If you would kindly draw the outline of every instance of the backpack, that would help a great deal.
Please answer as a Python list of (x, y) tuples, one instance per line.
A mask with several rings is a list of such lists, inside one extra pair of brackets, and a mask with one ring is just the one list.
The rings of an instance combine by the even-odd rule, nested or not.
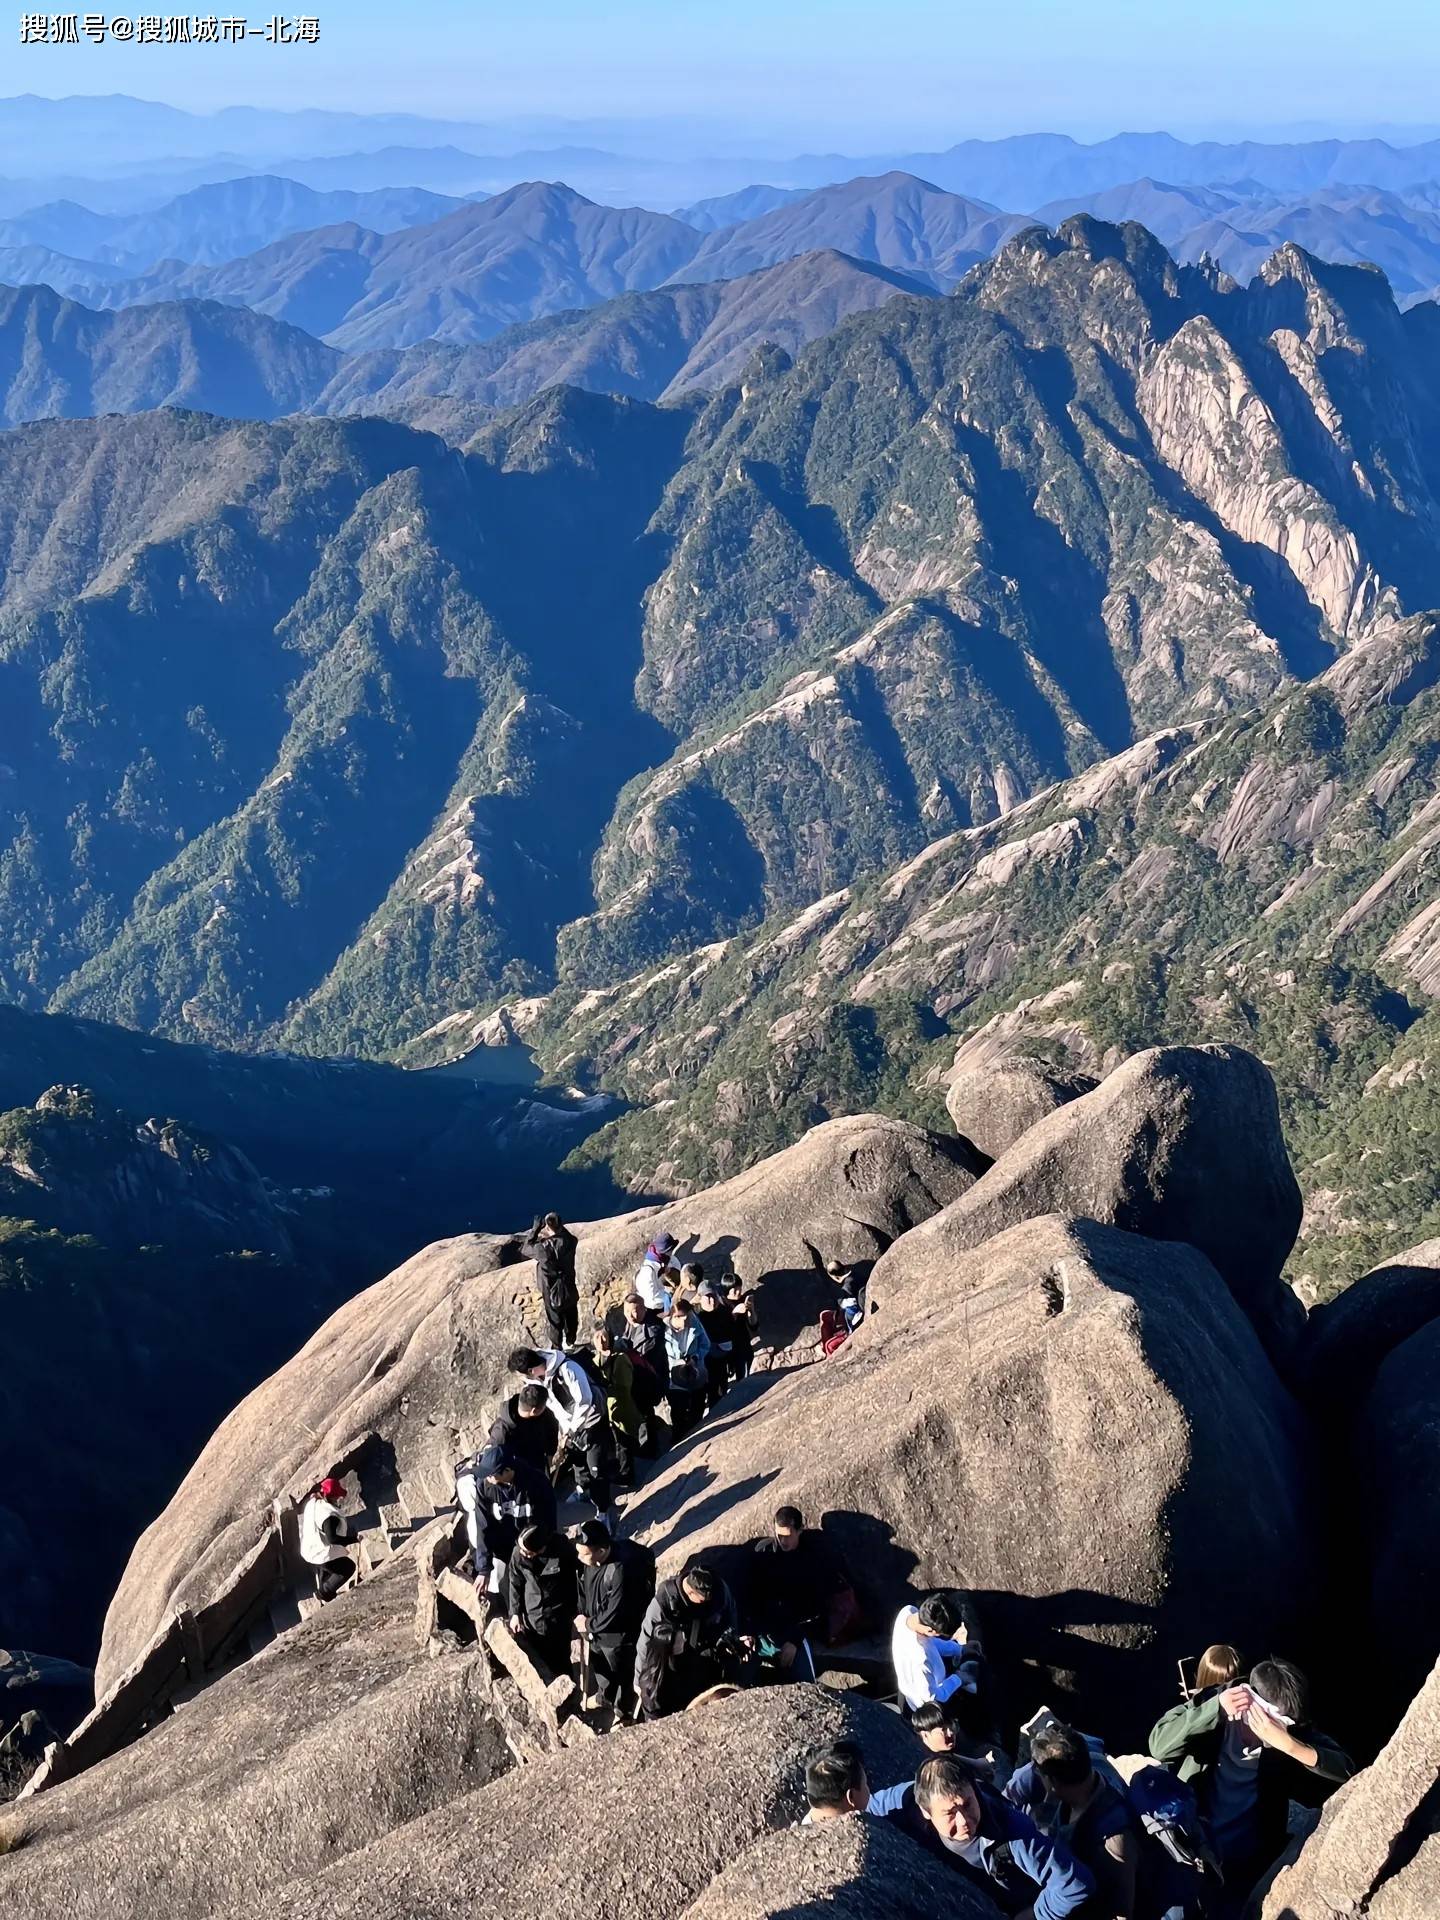
[(1131, 1808), (1142, 1836), (1137, 1883), (1137, 1911), (1141, 1920), (1178, 1913), (1190, 1920), (1207, 1914), (1220, 1889), (1221, 1878), (1203, 1830), (1196, 1798), (1192, 1788), (1163, 1766), (1149, 1761), (1127, 1783), (1110, 1761), (1100, 1738), (1084, 1735), (1097, 1771)]
[(641, 1413), (654, 1413), (665, 1389), (650, 1358), (634, 1349), (629, 1349), (632, 1373), (631, 1393), (636, 1406)]
[(819, 1326), (820, 1341), (823, 1355), (827, 1357), (844, 1345), (849, 1337), (849, 1329), (845, 1324), (841, 1315), (836, 1309), (826, 1308), (819, 1315)]
[(1177, 1909), (1186, 1917), (1207, 1915), (1219, 1893), (1222, 1879), (1202, 1827), (1196, 1796), (1190, 1786), (1164, 1767), (1150, 1762), (1133, 1776), (1125, 1793), (1144, 1833), (1139, 1884), (1141, 1914), (1167, 1915)]
[(586, 1376), (596, 1391), (602, 1412), (606, 1407), (609, 1389), (594, 1352), (593, 1345), (586, 1343), (568, 1349), (566, 1356), (576, 1364)]

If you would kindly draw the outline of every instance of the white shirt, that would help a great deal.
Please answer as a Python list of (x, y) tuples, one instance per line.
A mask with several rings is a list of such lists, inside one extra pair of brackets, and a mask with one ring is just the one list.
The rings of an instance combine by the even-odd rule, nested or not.
[(300, 1551), (305, 1563), (318, 1566), (347, 1556), (349, 1543), (334, 1543), (327, 1541), (321, 1531), (322, 1526), (328, 1519), (340, 1517), (340, 1509), (330, 1501), (315, 1497), (306, 1503), (302, 1512), (300, 1535)]
[(663, 1313), (668, 1311), (671, 1301), (671, 1294), (664, 1284), (664, 1275), (676, 1271), (673, 1262), (662, 1268), (647, 1258), (642, 1261), (636, 1275), (633, 1289), (652, 1310)]
[(909, 1623), (918, 1616), (918, 1608), (912, 1605), (900, 1610), (892, 1634), (892, 1659), (899, 1691), (911, 1711), (926, 1701), (943, 1701), (962, 1688), (961, 1676), (945, 1674), (945, 1656), (958, 1656), (965, 1651), (963, 1643), (947, 1639), (923, 1636), (913, 1631)]
[[(548, 1403), (562, 1434), (569, 1438), (597, 1424), (601, 1417), (601, 1409), (590, 1379), (578, 1364), (559, 1352), (545, 1349), (542, 1354), (546, 1364), (545, 1385)], [(554, 1390), (557, 1381), (565, 1388), (565, 1398), (558, 1397)]]

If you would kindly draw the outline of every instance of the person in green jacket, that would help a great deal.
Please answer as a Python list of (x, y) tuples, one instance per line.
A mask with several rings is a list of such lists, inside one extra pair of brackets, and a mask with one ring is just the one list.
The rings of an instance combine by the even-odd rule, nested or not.
[(1176, 1706), (1156, 1723), (1149, 1738), (1149, 1754), (1192, 1785), (1225, 1874), (1227, 1897), (1237, 1903), (1285, 1847), (1289, 1800), (1316, 1807), (1354, 1772), (1354, 1762), (1335, 1742), (1309, 1724), (1306, 1678), (1291, 1663), (1273, 1658), (1255, 1665), (1248, 1679)]
[(594, 1332), (594, 1351), (597, 1369), (605, 1383), (608, 1413), (616, 1453), (619, 1479), (625, 1487), (634, 1487), (634, 1458), (640, 1447), (643, 1417), (633, 1392), (633, 1365), (628, 1351), (616, 1341), (604, 1321), (597, 1321)]

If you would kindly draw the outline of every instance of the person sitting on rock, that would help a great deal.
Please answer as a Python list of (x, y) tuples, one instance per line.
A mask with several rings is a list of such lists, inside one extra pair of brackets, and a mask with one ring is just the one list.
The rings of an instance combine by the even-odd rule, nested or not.
[(642, 1435), (641, 1450), (648, 1459), (662, 1451), (668, 1435), (657, 1408), (666, 1391), (668, 1367), (665, 1345), (665, 1322), (659, 1314), (647, 1306), (639, 1293), (632, 1292), (623, 1303), (624, 1323), (618, 1339), (630, 1354), (632, 1365), (632, 1393), (642, 1414)]
[(1092, 1875), (1062, 1843), (1041, 1833), (1027, 1815), (990, 1790), (970, 1763), (952, 1755), (935, 1755), (923, 1762), (914, 1780), (871, 1794), (867, 1811), (873, 1816), (888, 1819), (933, 1854), (958, 1870), (989, 1895), (1002, 1912), (1042, 1920), (1060, 1920), (1086, 1912), (1096, 1887)]
[(634, 1290), (651, 1310), (662, 1314), (668, 1311), (671, 1300), (670, 1275), (678, 1270), (678, 1263), (674, 1257), (679, 1244), (672, 1234), (662, 1231), (647, 1247), (635, 1277)]
[(853, 1332), (866, 1318), (868, 1274), (837, 1259), (833, 1259), (825, 1263), (825, 1272), (838, 1289), (838, 1309), (846, 1329)]
[(555, 1478), (569, 1465), (574, 1473), (578, 1492), (592, 1501), (598, 1518), (608, 1521), (611, 1503), (608, 1467), (610, 1440), (608, 1422), (599, 1390), (584, 1369), (573, 1359), (556, 1350), (516, 1348), (507, 1360), (510, 1371), (543, 1385), (560, 1433), (562, 1451), (555, 1464)]
[(1174, 1707), (1155, 1724), (1149, 1739), (1150, 1755), (1193, 1786), (1224, 1874), (1227, 1894), (1240, 1900), (1285, 1846), (1290, 1801), (1317, 1807), (1354, 1772), (1354, 1761), (1332, 1740), (1309, 1724), (1307, 1682), (1298, 1669), (1287, 1661), (1271, 1658), (1252, 1667), (1248, 1680)]
[(465, 1518), (477, 1591), (499, 1593), (504, 1571), (520, 1533), (532, 1525), (553, 1528), (556, 1521), (555, 1493), (546, 1473), (499, 1447), (490, 1447), (460, 1464), (456, 1471), (456, 1496)]
[(553, 1677), (568, 1672), (577, 1594), (577, 1561), (571, 1542), (550, 1527), (532, 1526), (521, 1533), (508, 1563), (502, 1586), (503, 1604), (511, 1632), (528, 1652), (539, 1659)]
[(352, 1542), (351, 1531), (340, 1507), (347, 1497), (347, 1489), (338, 1477), (326, 1476), (312, 1491), (303, 1505), (300, 1526), (300, 1553), (303, 1560), (315, 1569), (315, 1591), (322, 1602), (328, 1602), (356, 1572), (356, 1564), (347, 1551)]
[(739, 1382), (750, 1375), (758, 1330), (758, 1318), (753, 1295), (747, 1292), (739, 1275), (732, 1271), (721, 1277), (721, 1294), (730, 1311), (732, 1328), (732, 1349), (730, 1359), (731, 1378)]
[(614, 1539), (610, 1530), (597, 1520), (587, 1520), (575, 1529), (574, 1540), (579, 1563), (578, 1612), (573, 1626), (584, 1645), (584, 1662), (597, 1705), (613, 1717), (631, 1695), (637, 1641), (655, 1586), (655, 1555), (639, 1542)]
[(800, 1509), (786, 1505), (776, 1510), (769, 1533), (752, 1542), (748, 1595), (750, 1615), (759, 1633), (776, 1645), (780, 1668), (806, 1680), (816, 1678), (811, 1645), (829, 1639), (827, 1620), (833, 1601), (849, 1584), (838, 1557), (819, 1529), (806, 1529)]
[(578, 1242), (565, 1226), (558, 1212), (550, 1212), (536, 1220), (530, 1234), (520, 1245), (523, 1256), (533, 1260), (552, 1346), (558, 1349), (575, 1343), (578, 1336), (578, 1293), (576, 1279), (576, 1257)]
[(1032, 1734), (1029, 1761), (1015, 1771), (1004, 1791), (1006, 1799), (1026, 1813), (1042, 1831), (1062, 1841), (1093, 1876), (1097, 1894), (1086, 1914), (1091, 1920), (1134, 1920), (1141, 1838), (1138, 1819), (1127, 1797), (1097, 1770), (1089, 1743), (1069, 1726), (1051, 1719)]
[(559, 1428), (542, 1384), (531, 1382), (507, 1398), (489, 1430), (488, 1443), (546, 1475), (559, 1447)]
[(666, 1323), (667, 1397), (670, 1410), (672, 1435), (677, 1441), (702, 1418), (708, 1382), (709, 1339), (699, 1318), (685, 1300), (677, 1298), (672, 1304)]
[(805, 1789), (808, 1809), (801, 1825), (827, 1824), (849, 1815), (867, 1811), (871, 1797), (867, 1773), (859, 1745), (854, 1740), (840, 1739), (818, 1749), (808, 1757), (805, 1772)]
[[(946, 1701), (959, 1692), (978, 1693), (980, 1678), (980, 1652), (978, 1644), (969, 1640), (959, 1606), (945, 1593), (932, 1594), (922, 1604), (903, 1607), (897, 1615), (892, 1634), (892, 1655), (898, 1690), (910, 1712), (926, 1701)], [(955, 1671), (947, 1671), (947, 1662), (954, 1662)]]
[(1000, 1791), (1005, 1789), (1013, 1770), (1013, 1762), (994, 1737), (994, 1729), (980, 1723), (984, 1714), (966, 1712), (979, 1696), (956, 1692), (947, 1702), (925, 1701), (910, 1714), (910, 1725), (928, 1752), (935, 1754), (954, 1753), (971, 1764), (983, 1782)]
[(734, 1597), (724, 1579), (701, 1563), (659, 1583), (644, 1616), (637, 1646), (635, 1676), (641, 1719), (655, 1719), (684, 1706), (717, 1680), (726, 1677), (725, 1667), (736, 1651), (754, 1645), (739, 1633), (739, 1615)]

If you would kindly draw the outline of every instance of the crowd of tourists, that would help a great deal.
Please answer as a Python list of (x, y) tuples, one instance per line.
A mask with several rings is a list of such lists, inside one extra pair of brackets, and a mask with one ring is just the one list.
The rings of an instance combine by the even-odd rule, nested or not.
[[(616, 1491), (633, 1487), (637, 1458), (657, 1454), (689, 1431), (751, 1365), (758, 1328), (753, 1300), (731, 1271), (714, 1282), (664, 1234), (648, 1247), (616, 1328), (599, 1322), (580, 1344), (574, 1237), (554, 1213), (539, 1220), (523, 1248), (535, 1262), (551, 1345), (513, 1349), (507, 1363), (515, 1382), (480, 1451), (457, 1465), (456, 1486), (477, 1593), (548, 1674), (573, 1673), (594, 1725), (661, 1718), (745, 1686), (816, 1678), (819, 1650), (857, 1639), (865, 1624), (854, 1586), (827, 1536), (787, 1504), (747, 1549), (700, 1557), (657, 1584), (654, 1553), (620, 1533)], [(1291, 1662), (1271, 1657), (1247, 1668), (1230, 1645), (1208, 1648), (1179, 1702), (1155, 1721), (1146, 1755), (1114, 1760), (1103, 1741), (1042, 1710), (1006, 1740), (1003, 1711), (977, 1629), (954, 1594), (937, 1593), (898, 1609), (890, 1634), (891, 1703), (914, 1731), (917, 1765), (901, 1780), (875, 1782), (856, 1743), (840, 1740), (811, 1755), (804, 1771), (809, 1826), (851, 1816), (890, 1822), (985, 1893), (1003, 1913), (1041, 1920), (1236, 1920), (1252, 1888), (1284, 1847), (1291, 1802), (1317, 1806), (1353, 1769), (1349, 1757), (1311, 1722), (1305, 1678)], [(326, 1600), (353, 1574), (342, 1484), (331, 1477), (316, 1487), (302, 1514), (301, 1549)], [(834, 1263), (838, 1329), (847, 1335), (867, 1311), (862, 1279)], [(557, 1489), (569, 1480), (590, 1514), (562, 1530)]]

